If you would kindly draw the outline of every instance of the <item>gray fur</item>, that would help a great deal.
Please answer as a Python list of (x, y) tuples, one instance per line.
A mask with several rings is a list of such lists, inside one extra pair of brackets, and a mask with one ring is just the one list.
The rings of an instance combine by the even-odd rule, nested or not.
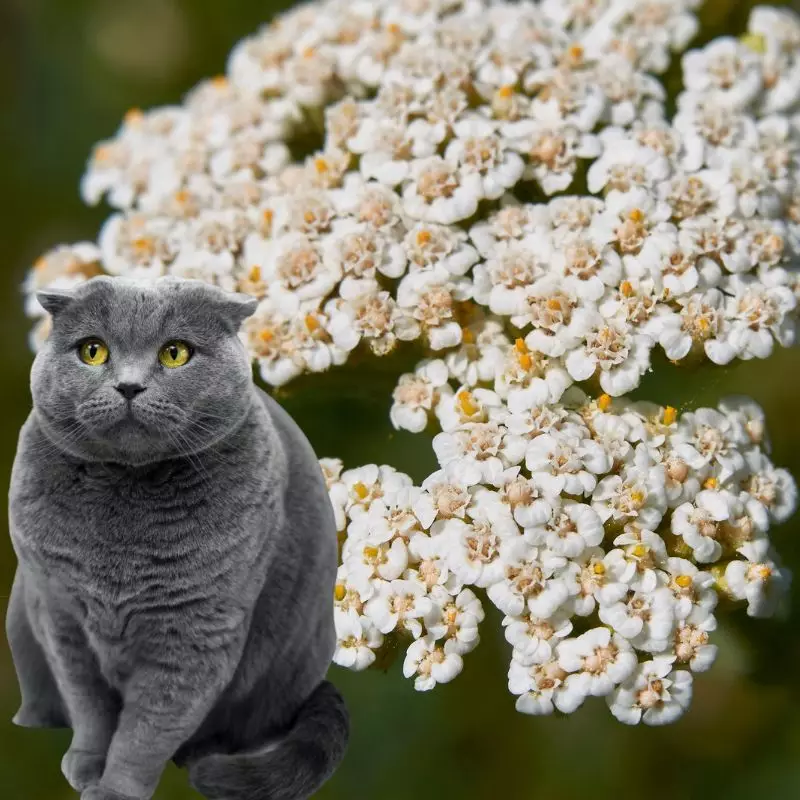
[[(28, 727), (71, 726), (74, 735), (61, 767), (83, 800), (149, 800), (169, 759), (187, 767), (194, 786), (216, 800), (297, 800), (308, 797), (332, 773), (344, 753), (349, 730), (342, 697), (324, 679), (334, 649), (333, 598), (336, 564), (335, 524), (320, 468), (307, 440), (286, 413), (252, 383), (249, 360), (235, 332), (255, 301), (198, 282), (163, 279), (153, 287), (105, 277), (92, 279), (73, 293), (44, 293), (39, 299), (54, 317), (53, 332), (35, 359), (30, 378), (34, 407), (21, 432), (11, 480), (10, 529), (19, 564), (7, 615), (7, 629), (23, 701), (14, 721)], [(158, 364), (158, 349), (173, 338), (190, 342), (196, 351), (187, 365), (170, 370)], [(102, 366), (86, 366), (77, 355), (77, 344), (86, 337), (99, 337), (109, 345), (110, 359)], [(119, 382), (136, 382), (147, 388), (129, 401), (113, 388)]]

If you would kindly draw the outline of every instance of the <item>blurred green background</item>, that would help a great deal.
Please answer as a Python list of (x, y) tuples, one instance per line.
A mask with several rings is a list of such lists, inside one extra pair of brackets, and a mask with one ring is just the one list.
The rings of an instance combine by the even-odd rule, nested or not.
[[(727, 620), (716, 637), (722, 652), (712, 672), (697, 679), (691, 713), (668, 730), (630, 729), (614, 721), (601, 701), (590, 702), (573, 717), (536, 719), (517, 714), (505, 685), (509, 649), (502, 637), (499, 615), (490, 613), (482, 629), (483, 640), (456, 681), (429, 694), (417, 694), (395, 666), (388, 673), (349, 674), (335, 667), (331, 676), (347, 697), (353, 716), (353, 739), (344, 765), (318, 796), (324, 800), (482, 798), (576, 800), (587, 798), (776, 798), (800, 798), (800, 590), (794, 590), (789, 619), (755, 623), (743, 617)], [(82, 207), (77, 184), (92, 143), (113, 133), (126, 109), (174, 102), (199, 79), (222, 71), (226, 55), (235, 42), (289, 3), (249, 0), (0, 0), (0, 377), (0, 484), (7, 486), (18, 430), (29, 410), (28, 372), (31, 361), (18, 287), (30, 262), (56, 243), (93, 238), (107, 211)], [(344, 370), (294, 384), (280, 399), (305, 429), (319, 455), (340, 455), (349, 467), (372, 461), (391, 463), (420, 479), (431, 470), (432, 458), (421, 438), (391, 433), (387, 405), (394, 378), (379, 364), (372, 374)], [(730, 391), (748, 392), (763, 404), (771, 424), (775, 461), (800, 475), (800, 350), (778, 352), (771, 360), (692, 374), (667, 368), (646, 380), (640, 395), (680, 407), (713, 403)], [(17, 730), (9, 721), (18, 706), (18, 690), (4, 637), (0, 646), (0, 800), (67, 800), (75, 797), (59, 773), (60, 757), (70, 741), (68, 732)], [(743, 31), (752, 0), (706, 0), (701, 39)], [(800, 517), (774, 533), (776, 542), (788, 565), (800, 574)], [(156, 800), (196, 799), (179, 770), (170, 767)], [(0, 537), (0, 595), (4, 606), (16, 563), (5, 529)]]

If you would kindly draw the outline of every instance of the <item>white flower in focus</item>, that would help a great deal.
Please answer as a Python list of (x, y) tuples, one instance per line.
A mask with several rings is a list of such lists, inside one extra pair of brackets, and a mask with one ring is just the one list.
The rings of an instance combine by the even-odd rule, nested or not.
[(693, 503), (685, 503), (674, 510), (671, 522), (671, 529), (674, 534), (681, 537), (692, 550), (695, 560), (701, 563), (711, 563), (717, 561), (722, 554), (721, 533), (721, 524), (731, 518), (735, 499), (728, 491), (704, 490), (698, 494)]
[(438, 684), (446, 683), (454, 679), (461, 671), (463, 667), (462, 658), (456, 650), (455, 640), (449, 639), (442, 644), (438, 643), (432, 636), (427, 635), (414, 641), (408, 648), (403, 665), (403, 673), (406, 678), (415, 677), (414, 688), (418, 691), (428, 691), (432, 689)]
[(607, 699), (612, 713), (618, 720), (627, 724), (637, 724), (641, 722), (650, 725), (669, 724), (682, 716), (691, 701), (692, 691), (692, 675), (688, 670), (672, 670), (673, 657), (660, 656), (640, 665), (633, 676)]
[(569, 598), (569, 585), (561, 576), (561, 570), (567, 566), (566, 560), (543, 549), (533, 548), (520, 538), (505, 541), (501, 547), (501, 558), (502, 574), (488, 585), (487, 594), (494, 604), (507, 615), (518, 616), (526, 609), (535, 617), (548, 618)]
[(636, 668), (636, 656), (630, 643), (618, 634), (614, 634), (606, 627), (596, 627), (574, 639), (565, 639), (558, 645), (558, 662), (560, 667), (571, 674), (567, 679), (567, 684), (587, 696), (606, 696), (619, 684), (628, 679)]
[(541, 664), (549, 662), (553, 657), (558, 643), (572, 632), (573, 627), (567, 615), (559, 611), (547, 618), (538, 618), (526, 611), (520, 616), (506, 616), (503, 620), (506, 640), (513, 646), (512, 660), (522, 665)]
[(364, 670), (375, 661), (375, 650), (383, 644), (384, 637), (371, 621), (365, 617), (361, 617), (354, 611), (348, 612), (337, 612), (334, 618), (336, 626), (337, 640), (333, 661), (340, 666), (358, 671)]
[[(585, 617), (593, 614), (597, 606), (613, 605), (628, 594), (628, 585), (616, 579), (608, 565), (609, 557), (601, 547), (589, 547), (578, 557), (571, 561), (579, 568), (563, 576), (570, 592), (572, 609), (576, 615)], [(570, 581), (576, 585), (570, 586)]]
[(716, 658), (718, 650), (717, 646), (709, 643), (709, 634), (715, 630), (717, 626), (716, 619), (710, 614), (701, 622), (693, 624), (688, 622), (679, 623), (673, 638), (673, 647), (678, 664), (685, 664), (694, 672), (704, 672), (711, 668)]
[(397, 579), (382, 583), (364, 607), (364, 614), (373, 620), (380, 633), (387, 634), (396, 630), (404, 630), (409, 632), (413, 638), (419, 638), (422, 634), (421, 618), (431, 613), (432, 603), (427, 594), (426, 586), (418, 580), (406, 579)]
[(613, 604), (599, 607), (599, 619), (611, 627), (622, 636), (629, 640), (637, 650), (652, 653), (660, 652), (666, 649), (674, 627), (675, 618), (672, 593), (665, 587), (660, 587), (649, 593), (633, 592), (625, 599)]
[(591, 506), (581, 503), (556, 501), (551, 503), (551, 515), (543, 524), (526, 527), (524, 531), (525, 540), (536, 546), (545, 547), (555, 555), (572, 559), (580, 556), (587, 547), (594, 547), (602, 542), (604, 535), (603, 524), (598, 514)]
[(432, 588), (429, 596), (432, 602), (431, 609), (424, 618), (426, 630), (436, 640), (444, 639), (452, 643), (453, 651), (463, 655), (471, 651), (478, 645), (479, 639), (478, 624), (484, 620), (484, 612), (480, 601), (471, 589), (463, 589), (454, 598), (441, 584)]
[(667, 561), (668, 587), (672, 592), (675, 603), (675, 615), (677, 620), (681, 621), (685, 620), (689, 624), (700, 624), (710, 617), (718, 602), (718, 597), (714, 587), (714, 579), (711, 573), (699, 570), (693, 563), (685, 559), (671, 556)]
[(526, 467), (530, 472), (535, 484), (548, 494), (554, 496), (564, 492), (571, 495), (584, 495), (593, 492), (597, 483), (597, 476), (607, 472), (611, 467), (611, 461), (606, 452), (593, 440), (584, 436), (580, 429), (565, 429), (538, 436), (528, 445), (525, 457)]
[(559, 665), (558, 656), (554, 654), (553, 658), (543, 663), (524, 665), (515, 660), (511, 660), (508, 676), (508, 688), (510, 693), (517, 696), (516, 711), (533, 715), (545, 715), (553, 713), (554, 707), (563, 713), (573, 713), (583, 702), (586, 695), (566, 684), (567, 672)]
[(659, 582), (659, 571), (667, 563), (667, 551), (663, 539), (657, 534), (646, 529), (638, 530), (627, 531), (613, 541), (618, 549), (610, 550), (603, 562), (614, 580), (627, 585), (633, 591), (647, 593), (654, 591)]

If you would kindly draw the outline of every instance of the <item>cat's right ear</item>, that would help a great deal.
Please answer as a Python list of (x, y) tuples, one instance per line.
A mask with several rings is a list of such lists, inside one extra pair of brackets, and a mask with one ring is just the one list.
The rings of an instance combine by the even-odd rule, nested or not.
[(39, 290), (36, 294), (36, 298), (43, 308), (51, 315), (55, 317), (62, 311), (68, 307), (74, 301), (75, 297), (73, 291), (58, 289)]

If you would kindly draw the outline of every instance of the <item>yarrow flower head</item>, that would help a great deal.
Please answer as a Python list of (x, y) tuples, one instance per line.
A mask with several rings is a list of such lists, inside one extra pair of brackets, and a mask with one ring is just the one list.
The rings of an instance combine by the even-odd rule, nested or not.
[(257, 298), (259, 306), (238, 332), (263, 381), (272, 388), (370, 356), (391, 361), (397, 351), (421, 353), (421, 361), (397, 379), (386, 410), (395, 429), (432, 436), (438, 470), (416, 482), (386, 464), (346, 469), (338, 459), (321, 460), (339, 533), (341, 558), (335, 590), (336, 664), (359, 671), (403, 652), (403, 673), (422, 692), (457, 678), (476, 645), (487, 602), (498, 607), (511, 650), (508, 685), (522, 714), (572, 713), (590, 697), (603, 697), (622, 723), (662, 724), (677, 719), (690, 705), (693, 674), (713, 666), (719, 598), (759, 618), (778, 610), (791, 577), (768, 538), (770, 527), (791, 517), (798, 497), (792, 476), (771, 462), (763, 412), (745, 397), (728, 398), (716, 408), (679, 409), (628, 399), (658, 361), (716, 365), (766, 356), (795, 342), (800, 279), (800, 17), (788, 10), (755, 8), (743, 37), (725, 36), (683, 55), (684, 86), (670, 118), (660, 76), (697, 31), (696, 1), (544, 0), (537, 5), (484, 0), (348, 3), (343, 0), (316, 0), (285, 15), (235, 46), (223, 76), (199, 84), (177, 107), (129, 112), (115, 137), (95, 147), (82, 183), (84, 200), (114, 208), (96, 242), (57, 247), (36, 262), (24, 284), (34, 349), (47, 338), (50, 322), (34, 293), (45, 287), (70, 288), (103, 273), (152, 280), (167, 275), (198, 279)]

